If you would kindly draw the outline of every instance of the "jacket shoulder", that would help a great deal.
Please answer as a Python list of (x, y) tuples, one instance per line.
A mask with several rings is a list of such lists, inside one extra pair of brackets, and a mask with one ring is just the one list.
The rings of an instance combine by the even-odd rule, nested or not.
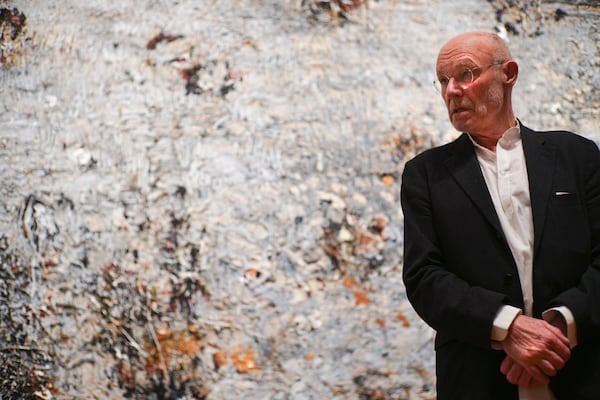
[(595, 142), (591, 139), (570, 131), (560, 130), (536, 131), (526, 127), (522, 127), (522, 135), (529, 135), (540, 140), (545, 140), (562, 145), (584, 146), (584, 147), (592, 145), (599, 147), (599, 143)]
[(411, 168), (426, 165), (435, 165), (439, 163), (442, 163), (460, 148), (464, 146), (472, 146), (471, 142), (466, 134), (463, 134), (451, 142), (430, 148), (418, 154), (408, 161), (405, 166)]

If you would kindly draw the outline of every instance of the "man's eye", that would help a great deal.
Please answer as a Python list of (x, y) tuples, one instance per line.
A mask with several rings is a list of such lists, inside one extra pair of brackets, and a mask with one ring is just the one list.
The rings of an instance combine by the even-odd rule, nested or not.
[(445, 76), (444, 77), (440, 77), (439, 80), (440, 84), (443, 86), (447, 86), (449, 82), (449, 78)]
[(472, 71), (468, 69), (463, 70), (458, 76), (459, 81), (462, 82), (471, 82), (472, 80)]

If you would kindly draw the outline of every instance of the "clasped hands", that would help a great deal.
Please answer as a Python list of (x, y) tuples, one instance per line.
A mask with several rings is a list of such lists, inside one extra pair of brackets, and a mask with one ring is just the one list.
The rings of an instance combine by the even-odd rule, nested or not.
[(552, 321), (552, 323), (526, 316), (520, 315), (513, 322), (509, 330), (508, 336), (500, 344), (507, 355), (501, 365), (500, 369), (510, 383), (524, 387), (544, 385), (549, 383), (551, 377), (564, 367), (569, 358), (571, 353), (568, 339), (558, 327), (561, 321)]

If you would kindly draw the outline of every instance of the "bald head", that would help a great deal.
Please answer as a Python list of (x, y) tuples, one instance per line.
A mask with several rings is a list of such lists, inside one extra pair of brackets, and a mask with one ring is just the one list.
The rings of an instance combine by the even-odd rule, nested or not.
[(438, 60), (446, 54), (458, 51), (463, 51), (474, 52), (478, 54), (482, 57), (488, 57), (490, 63), (504, 61), (512, 59), (510, 52), (505, 42), (496, 34), (485, 32), (474, 31), (461, 34), (451, 39), (442, 47), (438, 56)]

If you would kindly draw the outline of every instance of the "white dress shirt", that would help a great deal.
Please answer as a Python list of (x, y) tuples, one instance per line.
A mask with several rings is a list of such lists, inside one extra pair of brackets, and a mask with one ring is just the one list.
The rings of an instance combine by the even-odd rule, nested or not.
[[(531, 317), (533, 306), (533, 292), (532, 277), (534, 232), (526, 163), (521, 140), (520, 128), (517, 121), (517, 126), (507, 130), (498, 142), (494, 152), (478, 144), (472, 139), (480, 166), (502, 228), (517, 266), (524, 303), (524, 310), (511, 306), (503, 306), (497, 314), (491, 336), (492, 341), (503, 341), (506, 337), (510, 326), (516, 317), (522, 313)], [(544, 312), (543, 319), (550, 320), (558, 314), (564, 318), (568, 327), (567, 335), (571, 341), (571, 348), (576, 344), (575, 323), (571, 311), (565, 307), (557, 307)], [(519, 400), (556, 400), (548, 385), (529, 388), (519, 387)]]

